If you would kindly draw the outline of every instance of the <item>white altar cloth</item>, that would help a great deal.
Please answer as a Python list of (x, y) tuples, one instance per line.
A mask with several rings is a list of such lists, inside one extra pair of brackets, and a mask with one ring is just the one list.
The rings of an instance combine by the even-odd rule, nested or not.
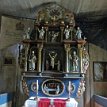
[[(35, 100), (35, 97), (31, 97), (25, 101), (24, 107), (38, 107), (38, 102), (39, 101)], [(70, 98), (67, 102), (66, 100), (66, 107), (78, 107), (78, 103), (74, 98)], [(48, 98), (51, 99), (56, 99), (54, 98)], [(60, 99), (62, 99), (61, 97)], [(57, 97), (57, 99), (58, 99), (58, 98)]]

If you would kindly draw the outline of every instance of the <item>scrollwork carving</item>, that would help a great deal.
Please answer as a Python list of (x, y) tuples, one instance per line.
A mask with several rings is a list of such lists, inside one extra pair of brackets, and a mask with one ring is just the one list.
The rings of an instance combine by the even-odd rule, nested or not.
[(28, 97), (29, 95), (29, 90), (27, 84), (25, 80), (22, 80), (22, 87), (24, 92)]
[(82, 72), (85, 73), (86, 73), (87, 70), (89, 66), (89, 55), (86, 49), (84, 48), (86, 47), (83, 47), (82, 56)]
[(85, 81), (83, 80), (81, 80), (79, 84), (78, 93), (77, 91), (77, 96), (80, 97), (83, 93), (85, 90)]

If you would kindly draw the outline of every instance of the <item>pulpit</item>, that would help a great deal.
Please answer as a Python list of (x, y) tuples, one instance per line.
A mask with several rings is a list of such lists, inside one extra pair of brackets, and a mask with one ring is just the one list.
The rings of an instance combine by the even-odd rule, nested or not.
[(43, 7), (38, 10), (34, 25), (34, 29), (32, 29), (31, 33), (25, 37), (25, 34), (23, 40), (20, 44), (19, 49), (19, 62), (20, 68), (22, 71), (22, 85), (24, 93), (28, 96), (28, 100), (25, 101), (25, 107), (77, 107), (78, 104), (75, 98), (79, 98), (79, 97), (85, 90), (85, 82), (84, 80), (87, 69), (89, 65), (89, 56), (86, 47), (85, 48), (86, 43), (86, 39), (82, 33), (81, 28), (75, 24), (74, 14), (68, 10), (67, 10), (56, 4), (47, 4), (49, 5)]

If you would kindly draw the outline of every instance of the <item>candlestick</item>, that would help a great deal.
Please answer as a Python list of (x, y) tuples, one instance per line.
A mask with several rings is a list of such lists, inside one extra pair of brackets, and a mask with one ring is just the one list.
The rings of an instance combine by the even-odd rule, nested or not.
[(71, 89), (71, 81), (69, 81), (69, 86), (68, 87), (69, 93), (69, 97), (70, 99)]
[(69, 92), (71, 88), (71, 81), (69, 81)]
[(36, 93), (38, 97), (38, 80), (36, 82), (37, 86)]

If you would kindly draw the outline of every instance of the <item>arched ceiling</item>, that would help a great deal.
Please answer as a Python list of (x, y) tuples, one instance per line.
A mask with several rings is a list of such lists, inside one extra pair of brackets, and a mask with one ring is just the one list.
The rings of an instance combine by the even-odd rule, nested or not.
[(0, 0), (0, 12), (1, 14), (5, 14), (17, 16), (22, 17), (33, 17), (31, 18), (35, 17), (33, 15), (38, 7), (39, 7), (43, 4), (45, 4), (51, 2), (55, 2), (60, 5), (72, 11), (76, 14), (90, 12), (95, 12), (99, 11), (102, 12), (107, 11), (107, 0)]
[(106, 38), (107, 32), (107, 0), (0, 0), (0, 13), (1, 15), (4, 14), (12, 16), (22, 17), (34, 19), (36, 13), (39, 8), (49, 3), (55, 3), (60, 5), (74, 12), (77, 24), (77, 26), (80, 26), (83, 32), (83, 36), (84, 34), (86, 36), (88, 41), (97, 45), (105, 49), (107, 49), (107, 36)]

